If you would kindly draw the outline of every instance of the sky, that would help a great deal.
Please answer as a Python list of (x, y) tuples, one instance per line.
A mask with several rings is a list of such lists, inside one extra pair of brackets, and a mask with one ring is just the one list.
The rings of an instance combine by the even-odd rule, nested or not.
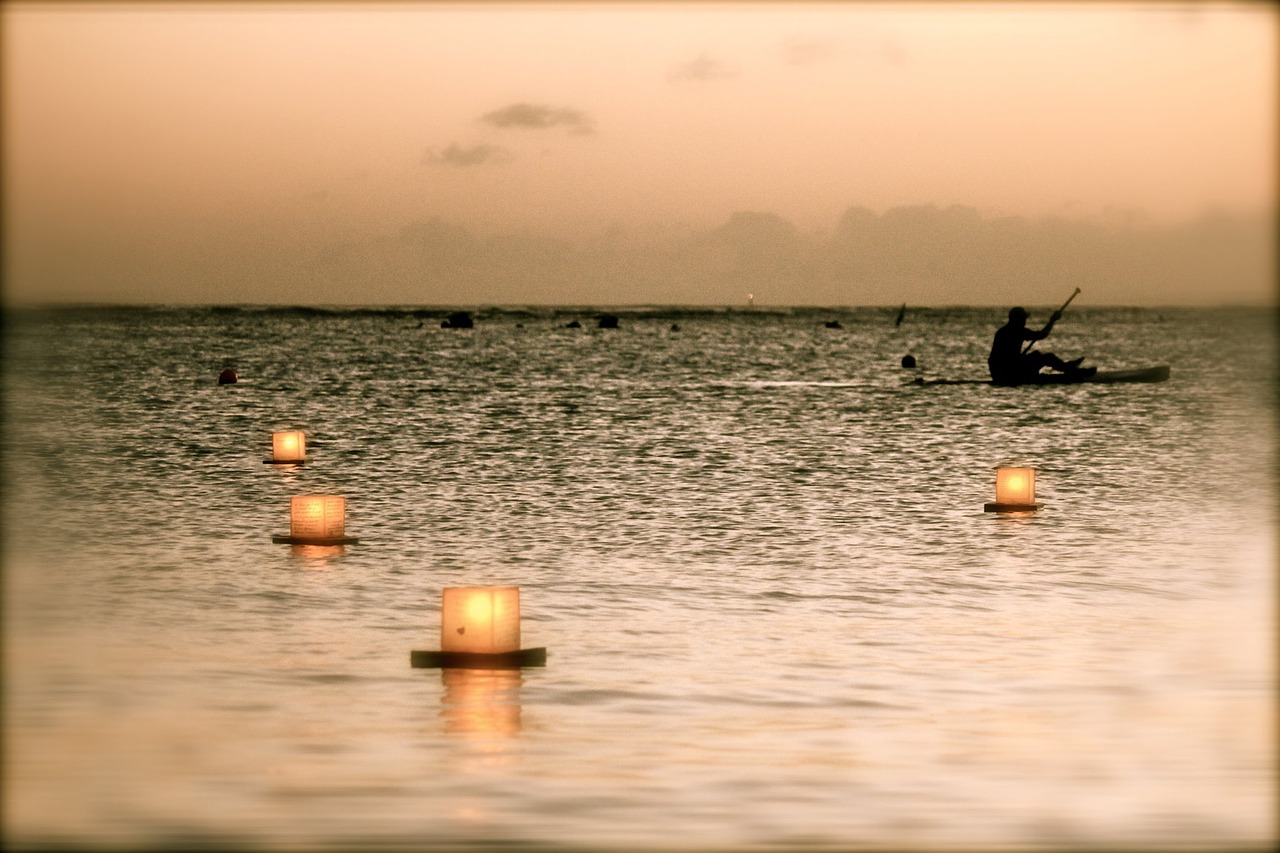
[(1093, 304), (1275, 304), (1277, 8), (1271, 4), (953, 3), (386, 3), (65, 4), (5, 2), (3, 16), (4, 301), (11, 304), (49, 302), (473, 305), (498, 304), (746, 304), (811, 305), (1056, 303), (1076, 285)]

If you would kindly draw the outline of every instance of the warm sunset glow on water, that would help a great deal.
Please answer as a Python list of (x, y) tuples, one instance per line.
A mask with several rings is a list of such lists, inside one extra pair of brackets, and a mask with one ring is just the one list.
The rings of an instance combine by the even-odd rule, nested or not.
[[(1162, 384), (1020, 387), (912, 385), (914, 375), (964, 377), (979, 371), (1004, 309), (914, 309), (896, 326), (897, 308), (806, 311), (618, 310), (619, 329), (595, 328), (596, 310), (476, 310), (474, 330), (440, 329), (445, 310), (129, 309), (10, 315), (4, 364), (4, 840), (7, 847), (151, 849), (180, 845), (282, 850), (534, 847), (553, 849), (906, 849), (1268, 847), (1275, 837), (1275, 316), (1269, 312), (1074, 308), (1051, 342), (1106, 367), (1168, 362), (1173, 374)], [(408, 653), (449, 637), (483, 637), (499, 591), (518, 588), (525, 639), (552, 652), (544, 667), (501, 671), (413, 669)], [(348, 495), (366, 544), (336, 550), (271, 544), (292, 496)], [(1037, 469), (1038, 514), (985, 513), (994, 466), (1010, 459)], [(262, 465), (263, 436), (292, 421), (324, 438), (311, 463), (293, 468)], [(466, 631), (448, 627), (446, 589), (497, 586), (457, 606)], [(222, 387), (215, 380), (230, 355), (242, 381)], [(909, 348), (922, 367), (898, 367)]]
[[(1276, 285), (1277, 9), (1271, 3), (939, 3), (9, 3), (0, 6), (3, 179), (3, 689), (2, 845), (7, 849), (423, 850), (1268, 849), (1275, 845)], [(993, 333), (1023, 306), (1032, 331), (1069, 308), (1035, 350), (1099, 369), (1090, 383), (997, 387), (987, 382)], [(1023, 466), (1013, 495), (991, 476), (1000, 465)], [(433, 669), (449, 654), (453, 664), (519, 665), (513, 670)]]

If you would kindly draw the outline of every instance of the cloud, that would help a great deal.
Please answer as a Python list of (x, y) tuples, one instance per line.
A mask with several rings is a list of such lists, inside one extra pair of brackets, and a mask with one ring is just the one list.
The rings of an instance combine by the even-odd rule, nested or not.
[(594, 133), (594, 122), (586, 113), (570, 108), (560, 108), (543, 105), (520, 102), (485, 114), (479, 120), (498, 128), (548, 129), (559, 126), (566, 127), (571, 134), (588, 135)]
[(434, 149), (427, 149), (420, 162), (424, 165), (441, 165), (461, 167), (469, 167), (492, 163), (507, 162), (510, 158), (510, 153), (501, 147), (480, 144), (465, 148), (453, 142), (442, 152), (438, 152)]
[(677, 66), (670, 74), (670, 80), (681, 82), (685, 81), (704, 82), (739, 76), (737, 72), (722, 62), (709, 56), (706, 52), (695, 59)]

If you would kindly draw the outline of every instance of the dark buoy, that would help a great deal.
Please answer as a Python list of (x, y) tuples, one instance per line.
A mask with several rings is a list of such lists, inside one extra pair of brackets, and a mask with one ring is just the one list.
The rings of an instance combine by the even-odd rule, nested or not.
[(917, 364), (916, 360), (912, 354), (905, 354), (901, 360), (901, 366), (904, 368), (915, 368)]
[(670, 331), (675, 332), (680, 331), (680, 327), (678, 323), (673, 323), (670, 328)]
[(842, 329), (842, 326), (838, 320), (830, 320), (825, 322), (825, 327), (829, 329)]
[(600, 315), (598, 324), (599, 328), (606, 329), (614, 329), (619, 328), (619, 319), (615, 316), (610, 314)]
[(441, 324), (441, 328), (468, 329), (473, 328), (473, 320), (469, 313), (464, 311), (458, 311), (450, 314)]
[(235, 384), (238, 380), (237, 374), (235, 370), (228, 368), (220, 372), (218, 380), (219, 385)]

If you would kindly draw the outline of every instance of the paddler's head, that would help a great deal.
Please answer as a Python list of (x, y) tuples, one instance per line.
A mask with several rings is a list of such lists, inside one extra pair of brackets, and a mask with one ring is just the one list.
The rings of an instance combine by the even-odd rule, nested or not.
[(1011, 324), (1019, 326), (1025, 325), (1028, 315), (1027, 311), (1023, 308), (1019, 307), (1015, 307), (1009, 310), (1009, 320)]

